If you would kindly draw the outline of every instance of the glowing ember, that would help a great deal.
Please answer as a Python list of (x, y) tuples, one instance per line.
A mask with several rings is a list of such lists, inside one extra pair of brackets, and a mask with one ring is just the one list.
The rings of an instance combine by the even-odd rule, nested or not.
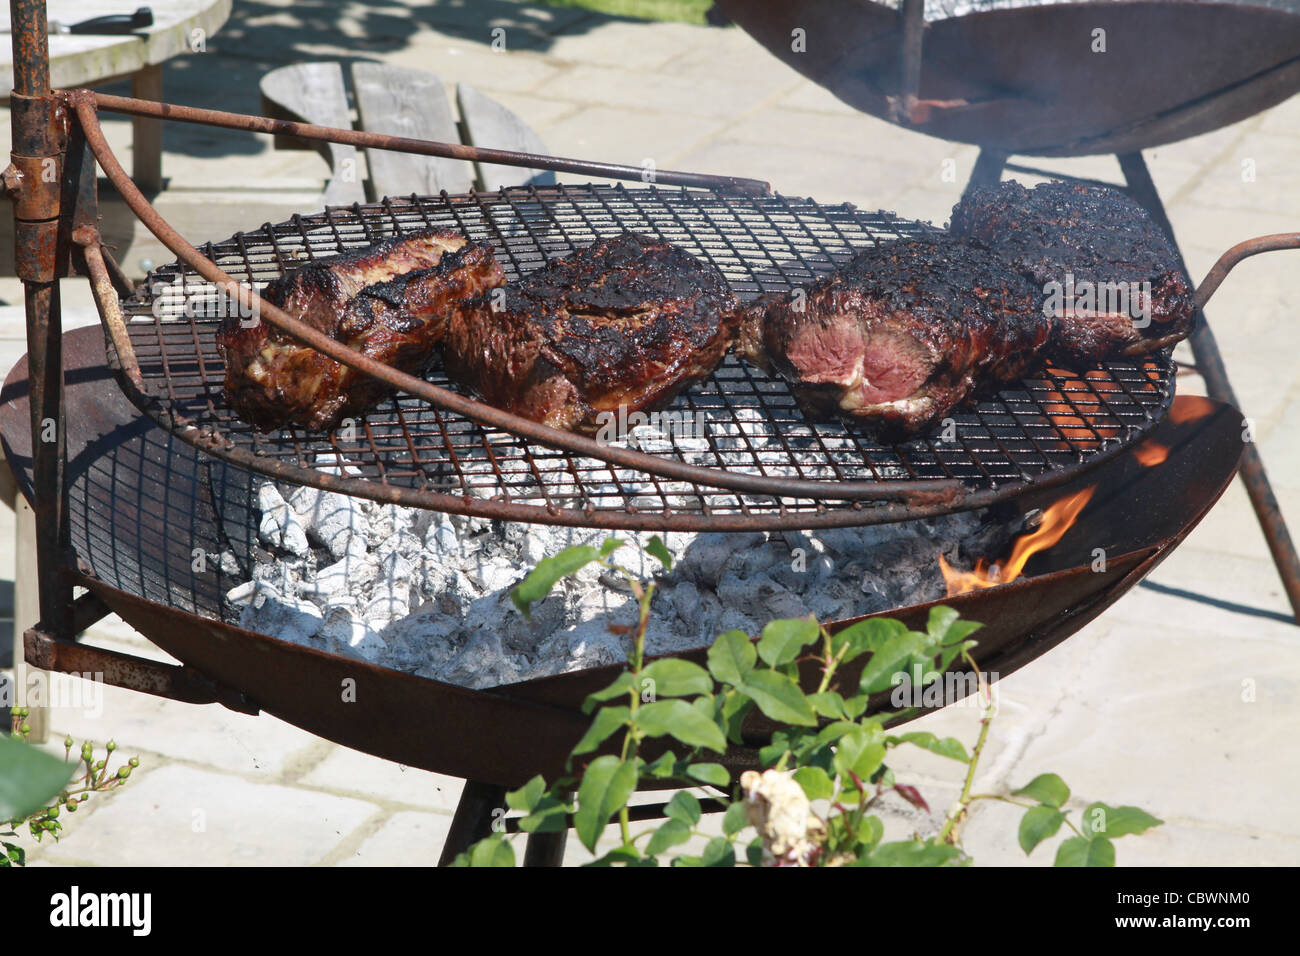
[(1168, 418), (1173, 424), (1181, 424), (1198, 420), (1208, 415), (1215, 410), (1215, 403), (1205, 398), (1198, 396), (1180, 396), (1170, 407)]
[(1160, 443), (1152, 441), (1147, 441), (1134, 449), (1134, 454), (1139, 463), (1145, 467), (1152, 467), (1163, 463), (1168, 457), (1169, 451), (1168, 447)]
[(1020, 576), (1027, 561), (1035, 554), (1055, 545), (1073, 524), (1094, 493), (1096, 485), (1059, 500), (1047, 508), (1038, 527), (1018, 538), (1013, 546), (1011, 556), (1002, 564), (992, 564), (983, 558), (978, 559), (974, 570), (969, 572), (956, 571), (939, 555), (940, 569), (947, 585), (947, 596), (951, 597), (974, 590), (988, 588), (1009, 583)]

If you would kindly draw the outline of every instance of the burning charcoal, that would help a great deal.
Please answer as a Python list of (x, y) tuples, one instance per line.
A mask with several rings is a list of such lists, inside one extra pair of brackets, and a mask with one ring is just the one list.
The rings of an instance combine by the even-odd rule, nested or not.
[(409, 585), (384, 584), (375, 590), (371, 599), (365, 606), (363, 615), (367, 621), (378, 621), (385, 625), (394, 620), (404, 617), (410, 613), (410, 590)]
[(709, 587), (714, 587), (733, 553), (760, 545), (765, 541), (765, 535), (759, 532), (737, 532), (733, 533), (704, 533), (699, 535), (678, 558), (677, 572), (687, 579)]
[(312, 502), (311, 510), (304, 515), (309, 533), (313, 539), (326, 548), (335, 559), (340, 559), (350, 552), (357, 553), (357, 545), (351, 544), (354, 537), (363, 543), (369, 527), (356, 499), (333, 492), (321, 492)]
[(266, 482), (261, 485), (258, 491), (258, 505), (261, 512), (259, 527), (259, 539), (269, 547), (304, 557), (309, 551), (307, 539), (303, 526), (273, 484)]
[(366, 538), (371, 548), (378, 548), (391, 536), (409, 532), (415, 522), (411, 510), (387, 503), (379, 506), (370, 512)]
[(386, 653), (387, 647), (385, 640), (369, 623), (356, 617), (346, 609), (339, 608), (333, 611), (320, 629), (319, 637), (324, 640), (329, 651), (350, 656), (373, 663)]
[(424, 537), (424, 545), (427, 551), (442, 558), (451, 558), (458, 555), (463, 551), (456, 529), (448, 515), (440, 514), (434, 521), (429, 524)]
[(324, 599), (338, 592), (365, 588), (380, 575), (379, 561), (367, 556), (360, 559), (346, 554), (341, 560), (320, 569), (312, 579), (302, 583), (298, 589), (299, 595), (312, 599)]
[(251, 604), (254, 599), (258, 585), (257, 581), (248, 581), (227, 591), (225, 598), (226, 602), (232, 605), (241, 606)]
[(273, 635), (280, 639), (304, 645), (319, 632), (324, 622), (322, 614), (312, 603), (285, 596), (266, 586), (260, 586), (256, 600), (245, 607), (240, 620), (240, 626), (250, 630)]

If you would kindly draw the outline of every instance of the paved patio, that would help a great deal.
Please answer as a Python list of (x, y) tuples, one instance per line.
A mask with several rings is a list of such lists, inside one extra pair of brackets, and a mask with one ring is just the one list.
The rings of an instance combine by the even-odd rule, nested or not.
[[(238, 5), (232, 22), (199, 53), (167, 64), (164, 89), (175, 102), (257, 111), (257, 77), (275, 65), (315, 58), (370, 58), (430, 69), (488, 92), (524, 117), (557, 154), (763, 178), (782, 192), (893, 210), (905, 216), (943, 222), (969, 172), (976, 153), (861, 116), (781, 65), (739, 30), (642, 23), (510, 2), (427, 3), (377, 8), (264, 0)], [(1300, 703), (1300, 638), (1243, 490), (1236, 484), (1181, 549), (1102, 619), (999, 685), (1003, 705), (977, 786), (981, 792), (1024, 783), (1042, 771), (1058, 772), (1074, 787), (1073, 808), (1095, 801), (1137, 804), (1167, 821), (1163, 828), (1118, 842), (1119, 864), (1300, 864), (1300, 826), (1291, 801), (1300, 783), (1300, 751), (1292, 742)], [(143, 762), (127, 787), (69, 818), (65, 839), (30, 852), (32, 865), (183, 864), (425, 865), (437, 859), (458, 795), (460, 782), (348, 751), (273, 719), (161, 701), (106, 688), (101, 714), (54, 710), (52, 740), (112, 737)], [(1224, 247), (1249, 236), (1295, 230), (1300, 220), (1300, 102), (1298, 98), (1241, 124), (1146, 154), (1195, 277), (1201, 277)], [(1239, 267), (1212, 303), (1210, 317), (1285, 511), (1300, 526), (1300, 328), (1289, 308), (1300, 288), (1296, 253), (1256, 258)], [(157, 204), (193, 239), (211, 239), (301, 210), (319, 194), (326, 168), (313, 152), (271, 152), (270, 140), (177, 125), (166, 128), (164, 170), (171, 183)], [(978, 864), (1021, 864), (1014, 808), (983, 802), (966, 825), (966, 844)], [(899, 763), (940, 813), (958, 789), (958, 765), (921, 754)], [(0, 366), (8, 369), (24, 350), (21, 312), (0, 309)], [(913, 726), (974, 740), (976, 712), (958, 707)], [(122, 258), (133, 273), (144, 259), (164, 261), (156, 245), (118, 224)], [(147, 653), (147, 643), (112, 619), (91, 632), (95, 643)], [(1118, 180), (1113, 158), (1054, 162), (1060, 171)], [(899, 807), (889, 826), (899, 837), (926, 823)], [(79, 284), (66, 283), (65, 301), (84, 318), (88, 297)], [(108, 123), (114, 145), (129, 154), (129, 122)], [(2, 279), (0, 305), (21, 305), (21, 285)], [(492, 52), (490, 30), (504, 26), (508, 53)], [(12, 541), (13, 515), (0, 508), (0, 541)], [(0, 577), (11, 581), (14, 555), (0, 547)], [(1053, 851), (1041, 847), (1028, 863), (1050, 865)], [(568, 863), (589, 858), (572, 840)], [(1196, 392), (1199, 380), (1184, 377), (1181, 389)]]

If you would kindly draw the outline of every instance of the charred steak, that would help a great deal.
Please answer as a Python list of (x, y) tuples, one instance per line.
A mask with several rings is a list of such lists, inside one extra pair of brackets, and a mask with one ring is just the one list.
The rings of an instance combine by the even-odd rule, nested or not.
[(628, 231), (556, 260), (504, 287), (475, 297), (456, 310), (448, 324), (443, 354), (447, 374), (490, 404), (553, 427), (591, 433), (632, 413), (659, 409), (685, 387), (707, 376), (719, 363), (733, 339), (739, 318), (734, 301), (721, 274), (670, 243)]
[[(271, 282), (262, 292), (263, 299), (363, 354), (405, 372), (419, 372), (434, 355), (446, 328), (448, 315), (458, 301), (503, 283), (506, 276), (488, 248), (453, 232), (430, 230), (306, 265)], [(240, 418), (267, 432), (290, 424), (310, 430), (333, 429), (347, 416), (364, 414), (392, 390), (384, 384), (297, 342), (267, 322), (226, 317), (216, 337), (226, 363), (225, 393)]]
[(795, 293), (763, 297), (748, 307), (738, 349), (750, 362), (777, 372), (788, 381), (804, 412), (817, 419), (847, 416), (862, 423), (883, 440), (894, 440), (926, 431), (982, 387), (1019, 379), (1035, 362), (1050, 333), (1050, 321), (1042, 315), (1040, 294), (1024, 277), (1005, 267), (989, 251), (943, 234), (892, 242), (862, 251), (845, 265)]
[(951, 233), (988, 247), (1009, 266), (1037, 285), (1044, 296), (1044, 308), (1054, 319), (1054, 334), (1047, 354), (1070, 368), (1090, 367), (1105, 359), (1150, 353), (1184, 338), (1191, 329), (1194, 312), (1191, 290), (1184, 278), (1174, 250), (1158, 226), (1137, 202), (1115, 189), (1052, 181), (1027, 190), (1017, 182), (1004, 182), (996, 186), (975, 188), (952, 210)]

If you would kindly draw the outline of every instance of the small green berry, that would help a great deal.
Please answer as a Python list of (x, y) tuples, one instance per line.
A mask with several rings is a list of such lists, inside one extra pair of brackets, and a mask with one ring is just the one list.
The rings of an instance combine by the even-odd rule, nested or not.
[(138, 767), (140, 762), (138, 757), (132, 756), (128, 762), (131, 767)]
[(20, 733), (24, 735), (30, 734), (31, 729), (29, 724), (27, 722), (23, 722), (20, 726)]
[(70, 735), (65, 738), (65, 749), (70, 750), (74, 745), (74, 740)]
[(99, 760), (94, 763), (93, 768), (96, 771), (104, 769), (105, 765), (105, 760)]
[(47, 809), (46, 814), (47, 818), (52, 820), (57, 818), (60, 813), (59, 807), (57, 805)]
[(131, 766), (123, 766), (118, 769), (117, 776), (121, 779), (125, 779), (129, 777), (131, 770)]
[(68, 801), (67, 808), (69, 812), (76, 812), (77, 808), (77, 802), (74, 798), (73, 800)]
[(110, 753), (117, 749), (115, 741), (110, 739), (106, 745), (106, 751)]

